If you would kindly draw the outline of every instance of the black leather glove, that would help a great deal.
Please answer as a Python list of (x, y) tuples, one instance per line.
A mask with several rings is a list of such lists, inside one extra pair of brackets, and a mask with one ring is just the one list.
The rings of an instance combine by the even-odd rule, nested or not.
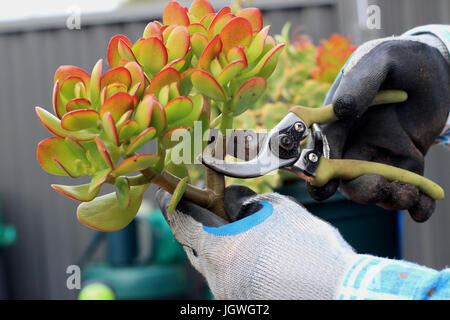
[[(438, 49), (429, 44), (439, 39), (429, 35), (420, 37), (426, 41), (411, 41), (413, 37), (381, 39), (368, 42), (359, 48), (349, 61), (341, 76), (332, 87), (325, 104), (332, 103), (336, 114), (340, 120), (324, 126), (323, 130), (329, 142), (331, 150), (330, 157), (374, 161), (400, 167), (422, 175), (424, 170), (424, 158), (429, 148), (442, 131), (449, 113), (450, 101), (450, 67), (443, 55)], [(349, 199), (355, 202), (367, 204), (375, 204), (388, 209), (402, 210), (407, 209), (414, 220), (420, 222), (427, 220), (435, 209), (435, 201), (419, 191), (415, 186), (398, 181), (388, 182), (384, 177), (377, 175), (366, 175), (350, 181), (333, 180), (324, 186), (318, 188), (308, 185), (309, 194), (316, 200), (324, 200), (336, 192), (337, 188)], [(370, 103), (380, 89), (400, 89), (408, 92), (408, 100), (402, 103), (375, 106), (369, 109)]]

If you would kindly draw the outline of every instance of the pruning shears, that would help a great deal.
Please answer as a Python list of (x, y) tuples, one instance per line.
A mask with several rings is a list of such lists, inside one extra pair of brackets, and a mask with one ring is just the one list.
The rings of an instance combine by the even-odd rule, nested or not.
[[(226, 146), (218, 139), (206, 146), (202, 155), (202, 162), (209, 168), (226, 176), (241, 178), (252, 178), (264, 175), (278, 169), (284, 169), (294, 173), (314, 186), (319, 187), (325, 185), (329, 180), (337, 178), (345, 180), (351, 180), (366, 174), (376, 174), (384, 176), (388, 181), (401, 181), (415, 185), (424, 193), (436, 200), (444, 198), (444, 190), (436, 183), (420, 175), (404, 169), (380, 163), (360, 160), (340, 159), (330, 159), (329, 144), (319, 125), (332, 122), (338, 120), (331, 104), (318, 108), (310, 108), (298, 106), (292, 107), (287, 115), (271, 130), (266, 134), (259, 134), (249, 130), (242, 131), (236, 130), (225, 139)], [(378, 93), (370, 106), (388, 103), (401, 102), (407, 100), (407, 95), (404, 91), (396, 90), (385, 90)], [(248, 161), (236, 161), (224, 160), (223, 151), (233, 155), (238, 159), (244, 159)]]

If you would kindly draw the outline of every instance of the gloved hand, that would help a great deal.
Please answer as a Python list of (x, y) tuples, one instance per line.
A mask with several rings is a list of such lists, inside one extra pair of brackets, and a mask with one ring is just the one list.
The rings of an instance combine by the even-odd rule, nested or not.
[(333, 299), (337, 293), (338, 286), (347, 271), (358, 256), (334, 227), (310, 214), (305, 208), (289, 198), (275, 193), (262, 195), (258, 195), (244, 186), (232, 185), (225, 190), (225, 210), (234, 222), (228, 223), (211, 212), (183, 199), (171, 215), (166, 211), (172, 195), (161, 189), (155, 194), (160, 207), (176, 238), (183, 246), (191, 263), (206, 279), (212, 292), (217, 299)]
[[(450, 68), (447, 62), (448, 54), (439, 39), (431, 35), (420, 35), (374, 40), (366, 43), (357, 49), (343, 70), (341, 77), (336, 80), (327, 97), (325, 104), (332, 103), (336, 114), (340, 120), (322, 127), (332, 150), (329, 157), (365, 160), (384, 163), (422, 174), (424, 170), (424, 158), (428, 150), (443, 129), (449, 112), (450, 102)], [(351, 181), (343, 181), (333, 180), (324, 186), (318, 188), (308, 185), (309, 194), (316, 200), (323, 200), (334, 194), (338, 187), (345, 196), (356, 203), (377, 204), (388, 209), (400, 210), (407, 209), (414, 220), (421, 222), (427, 220), (435, 209), (435, 201), (422, 193), (413, 185), (397, 181), (389, 182), (383, 177), (378, 175), (365, 175)], [(379, 89), (402, 89), (408, 93), (408, 100), (402, 103), (385, 105), (368, 108)]]

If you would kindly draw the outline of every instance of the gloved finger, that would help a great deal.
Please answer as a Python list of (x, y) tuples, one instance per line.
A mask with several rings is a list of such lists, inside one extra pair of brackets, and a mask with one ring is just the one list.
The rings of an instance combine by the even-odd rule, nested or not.
[(420, 193), (419, 200), (416, 205), (408, 210), (411, 217), (417, 222), (424, 222), (428, 220), (434, 212), (436, 204), (436, 201), (426, 195), (422, 193)]
[(369, 41), (359, 48), (353, 55), (344, 69), (338, 86), (332, 98), (333, 107), (336, 115), (340, 120), (354, 120), (360, 118), (369, 107), (389, 73), (393, 57), (389, 57), (390, 40), (379, 44), (375, 41)]
[(164, 217), (171, 228), (173, 234), (178, 241), (184, 246), (186, 246), (194, 250), (198, 250), (198, 240), (203, 231), (203, 226), (217, 227), (226, 224), (227, 222), (206, 209), (202, 208), (183, 198), (172, 213), (168, 213), (168, 208), (172, 195), (161, 188), (156, 193), (155, 197)]
[(258, 194), (244, 185), (232, 184), (225, 189), (224, 198), (224, 202), (225, 210), (231, 222), (239, 220), (248, 216), (256, 212), (261, 209), (262, 205), (255, 201), (250, 201)]

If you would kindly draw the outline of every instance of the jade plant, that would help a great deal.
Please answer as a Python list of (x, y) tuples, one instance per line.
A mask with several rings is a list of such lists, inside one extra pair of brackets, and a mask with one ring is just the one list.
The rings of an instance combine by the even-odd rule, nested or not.
[[(216, 12), (207, 0), (195, 0), (188, 9), (173, 0), (164, 9), (162, 22), (152, 21), (145, 27), (142, 37), (133, 43), (124, 34), (111, 37), (107, 50), (107, 71), (101, 58), (90, 73), (71, 65), (60, 66), (54, 74), (53, 113), (36, 106), (37, 117), (54, 136), (40, 142), (37, 147), (37, 158), (42, 168), (50, 174), (73, 177), (90, 176), (90, 183), (72, 186), (53, 184), (53, 189), (71, 198), (82, 202), (77, 208), (77, 218), (84, 224), (92, 228), (105, 231), (116, 231), (128, 225), (139, 210), (144, 193), (152, 183), (173, 194), (170, 210), (184, 197), (212, 211), (226, 219), (223, 203), (224, 177), (205, 168), (206, 187), (192, 185), (186, 166), (193, 164), (205, 145), (193, 149), (189, 156), (191, 163), (175, 163), (170, 155), (179, 142), (175, 137), (181, 131), (194, 135), (194, 125), (199, 125), (202, 133), (208, 133), (210, 128), (217, 127), (224, 134), (233, 127), (233, 119), (247, 110), (266, 92), (268, 78), (275, 69), (284, 44), (278, 44), (269, 34), (269, 26), (264, 27), (261, 12), (256, 8), (247, 8), (233, 11), (227, 6)], [(153, 154), (141, 153), (140, 149), (151, 141), (157, 148)], [(103, 184), (115, 185), (115, 193), (100, 195)]]

